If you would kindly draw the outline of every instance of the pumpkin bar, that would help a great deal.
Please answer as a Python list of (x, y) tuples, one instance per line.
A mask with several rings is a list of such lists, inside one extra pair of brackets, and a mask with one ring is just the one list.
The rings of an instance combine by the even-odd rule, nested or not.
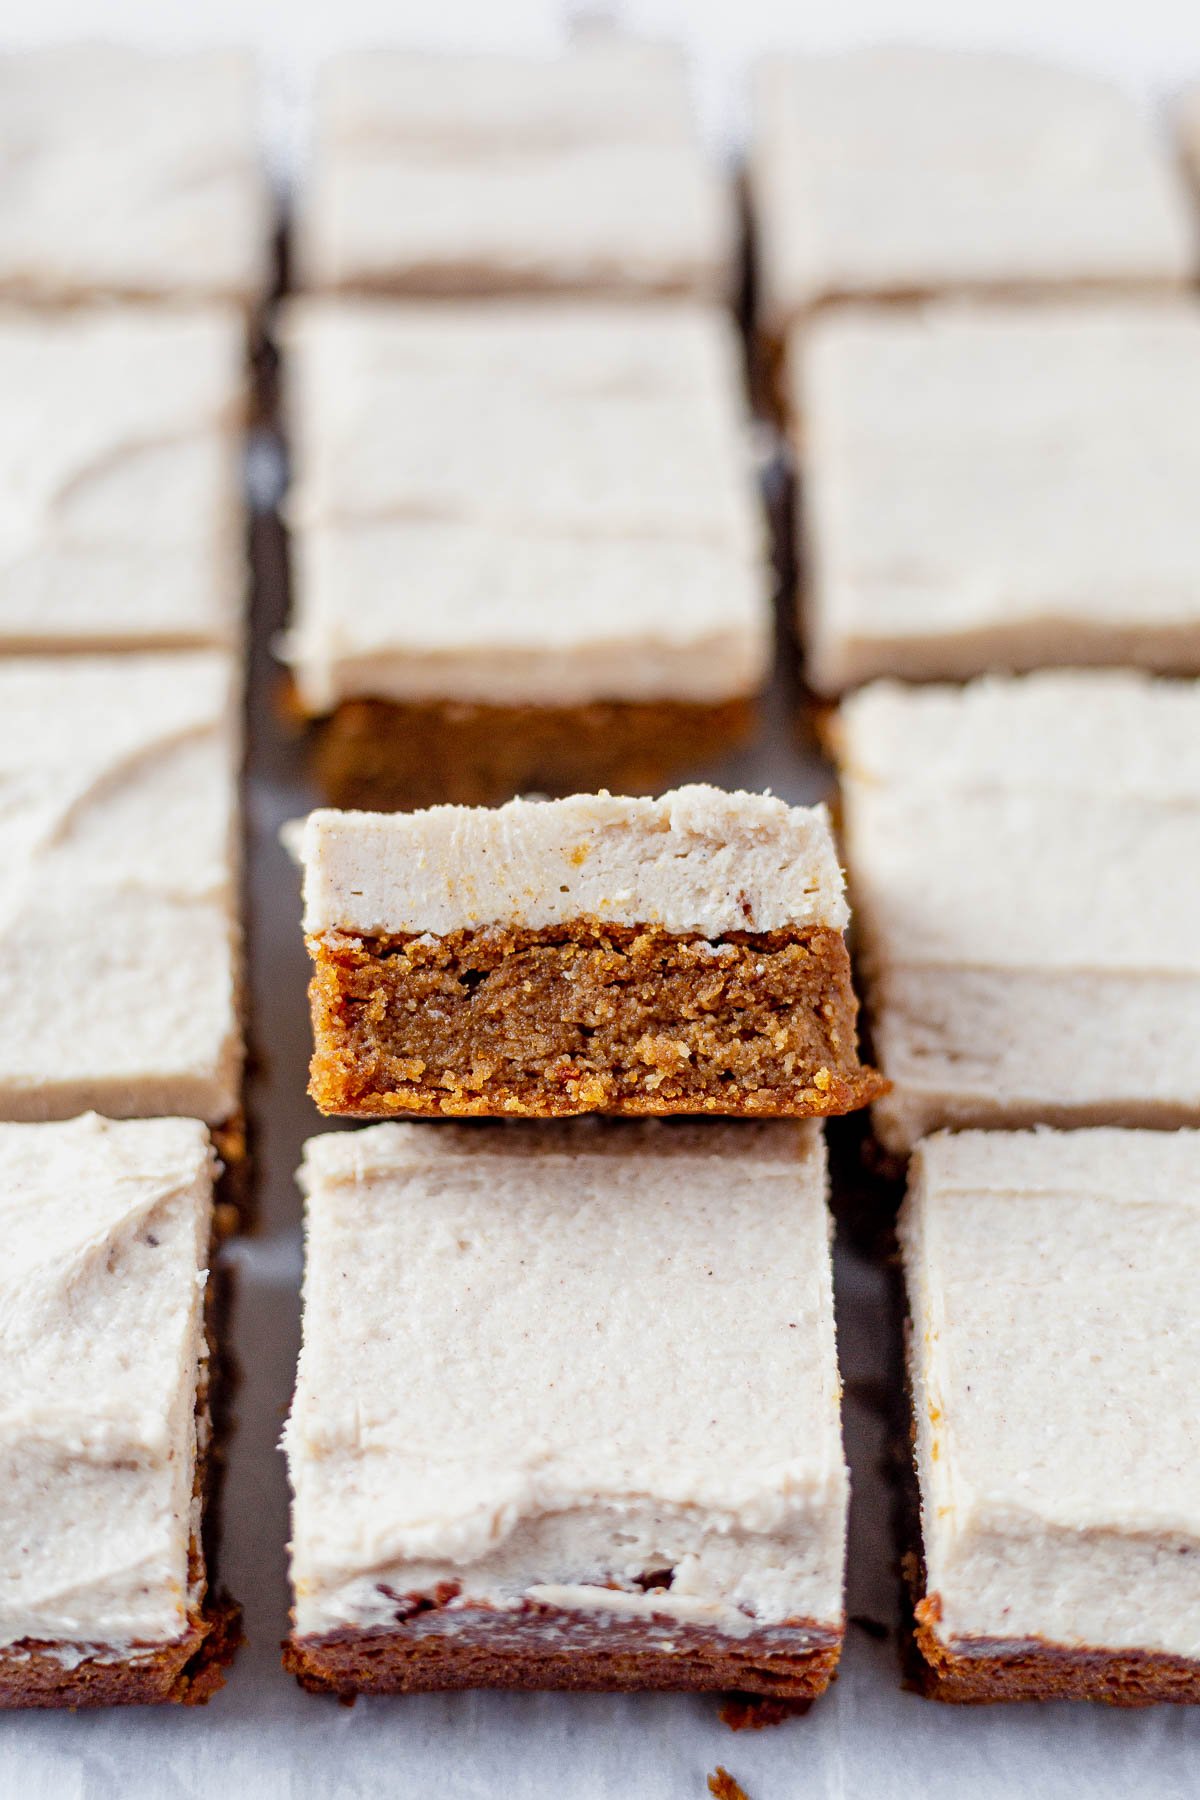
[(916, 1642), (926, 1662), (925, 1686), (938, 1699), (966, 1702), (1076, 1698), (1124, 1705), (1200, 1700), (1200, 1442), (1194, 1400), (1200, 1325), (1194, 1298), (1194, 1271), (1200, 1251), (1200, 1134), (1097, 1129), (1068, 1133), (965, 1133), (926, 1139), (914, 1153), (900, 1231), (911, 1316), (910, 1352), (923, 1569), (917, 1569)]
[(316, 812), (300, 831), (315, 1047), (309, 1091), (324, 1113), (361, 1117), (405, 1113), (551, 1116), (577, 1113), (831, 1115), (864, 1105), (883, 1085), (858, 1061), (841, 877), (823, 809), (790, 808), (778, 799), (691, 786), (652, 802), (597, 794), (553, 802), (515, 801), (497, 810), (444, 807), (410, 815)]
[(442, 54), (386, 49), (344, 52), (318, 71), (310, 176), (299, 208), (297, 257), (301, 282), (315, 289), (445, 297), (512, 293), (637, 295), (663, 293), (725, 294), (732, 290), (737, 227), (731, 189), (705, 153), (690, 103), (684, 58), (671, 46), (595, 36), (556, 56)]
[(305, 1149), (307, 1240), (303, 1336), (297, 1390), (285, 1438), (293, 1488), (293, 1627), (284, 1660), (306, 1688), (340, 1695), (454, 1688), (723, 1689), (809, 1699), (828, 1686), (841, 1649), (848, 1484), (841, 1443), (823, 1138), (815, 1123), (744, 1124), (582, 1121), (543, 1125), (385, 1125), (313, 1139)]
[(381, 809), (440, 801), (491, 803), (524, 791), (563, 794), (605, 786), (646, 793), (702, 765), (749, 735), (772, 652), (769, 586), (732, 326), (717, 310), (692, 304), (418, 307), (307, 302), (290, 314), (289, 419), (296, 479), (292, 497), (294, 614), (285, 647), (300, 711), (318, 722), (318, 776), (331, 803)]
[(911, 300), (945, 293), (1003, 298), (1090, 291), (1183, 288), (1196, 276), (1198, 248), (1184, 186), (1166, 142), (1128, 96), (1089, 75), (1014, 55), (897, 46), (826, 55), (770, 54), (756, 70), (752, 100), (751, 194), (758, 236), (761, 322), (767, 336), (779, 345), (791, 324), (825, 303), (849, 299)]
[(922, 1134), (939, 1127), (1144, 1126), (1167, 1128), (1200, 1123), (1200, 942), (1195, 927), (1195, 871), (1200, 832), (1200, 683), (1158, 680), (1130, 671), (1049, 671), (1024, 677), (984, 679), (962, 689), (875, 684), (846, 701), (837, 718), (845, 852), (874, 1051), (892, 1090), (875, 1108), (875, 1129), (889, 1149), (905, 1154)]
[[(255, 67), (250, 55), (226, 51), (151, 53), (114, 45), (71, 45), (18, 50), (0, 55), (0, 164), (6, 172), (0, 199), (0, 295), (40, 306), (100, 299), (139, 300), (223, 299), (248, 310), (266, 290), (273, 222), (260, 149)], [(131, 388), (147, 380), (135, 361), (129, 370)]]
[(800, 333), (792, 362), (794, 413), (803, 417), (804, 514), (800, 548), (806, 563), (801, 615), (808, 685), (827, 696), (881, 675), (918, 682), (1057, 665), (1139, 666), (1166, 673), (1200, 672), (1200, 524), (1193, 498), (1200, 478), (1200, 444), (1189, 424), (1200, 412), (1200, 307), (1180, 299), (1052, 306), (831, 313)]
[(219, 1687), (238, 1638), (238, 1612), (210, 1586), (214, 1368), (207, 1341), (205, 1314), (216, 1161), (206, 1129), (191, 1119), (112, 1121), (87, 1114), (64, 1123), (0, 1125), (0, 1207), (6, 1251), (0, 1281), (0, 1381), (0, 1707), (69, 1707), (204, 1701)]
[(0, 1119), (62, 1119), (92, 1108), (117, 1118), (185, 1114), (236, 1134), (241, 1092), (239, 853), (240, 677), (231, 657), (220, 651), (0, 659), (0, 784), (4, 821), (4, 854), (0, 872)]
[(241, 641), (246, 583), (241, 461), (246, 395), (244, 327), (234, 308), (212, 306), (88, 306), (52, 313), (0, 308), (0, 487), (4, 496), (0, 535), (0, 653), (234, 646)]

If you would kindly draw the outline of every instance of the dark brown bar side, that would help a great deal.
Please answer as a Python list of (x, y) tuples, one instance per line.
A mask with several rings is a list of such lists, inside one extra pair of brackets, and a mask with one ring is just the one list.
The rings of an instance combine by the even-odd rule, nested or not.
[(391, 811), (442, 803), (491, 805), (528, 791), (558, 796), (601, 789), (635, 795), (659, 793), (678, 777), (737, 748), (752, 736), (756, 719), (755, 701), (743, 698), (718, 704), (660, 703), (598, 703), (576, 707), (494, 706), (460, 702), (404, 703), (367, 699), (344, 702), (330, 719), (317, 725), (316, 771), (330, 805), (352, 809)]
[(618, 927), (582, 920), (543, 931), (502, 928), (366, 939), (336, 933), (309, 939), (315, 969), (310, 989), (315, 1047), (309, 1091), (325, 1114), (366, 1117), (424, 1114), (549, 1117), (584, 1113), (793, 1116), (841, 1114), (863, 1106), (885, 1090), (883, 1079), (857, 1060), (855, 998), (842, 934), (825, 927), (727, 935), (715, 943), (647, 927)]

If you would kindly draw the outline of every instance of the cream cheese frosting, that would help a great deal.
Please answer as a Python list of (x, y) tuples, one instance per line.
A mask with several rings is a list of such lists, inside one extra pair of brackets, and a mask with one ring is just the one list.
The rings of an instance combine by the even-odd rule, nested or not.
[(433, 54), (392, 50), (349, 51), (331, 59), (318, 77), (311, 165), (298, 226), (298, 259), (303, 283), (314, 288), (450, 294), (559, 290), (600, 293), (679, 292), (722, 294), (731, 283), (736, 231), (732, 195), (706, 157), (691, 118), (683, 60), (667, 47), (613, 41), (585, 44), (558, 58)]
[(892, 1148), (904, 1150), (937, 1125), (1119, 1124), (1172, 1126), (1200, 1120), (1200, 956), (1192, 900), (1200, 824), (1200, 685), (1159, 681), (1131, 672), (1073, 672), (982, 680), (960, 690), (873, 685), (843, 704), (838, 723), (846, 852), (876, 1057), (894, 1088), (877, 1106), (876, 1127)]
[(937, 1635), (955, 1650), (970, 1652), (972, 1640), (1043, 1640), (1071, 1647), (1149, 1650), (1200, 1659), (1200, 1440), (1193, 1394), (1200, 1339), (1192, 1276), (1200, 1250), (1200, 1134), (1096, 1130), (1066, 1133), (967, 1133), (929, 1138), (915, 1150), (900, 1228), (912, 1321), (910, 1350), (928, 1592), (941, 1598)]
[(755, 71), (750, 185), (759, 229), (763, 319), (776, 335), (803, 313), (827, 299), (939, 293), (1184, 286), (1197, 272), (1198, 243), (1186, 191), (1167, 148), (1130, 99), (1089, 75), (1010, 55), (896, 46), (822, 56), (770, 55)]
[(272, 228), (269, 199), (258, 143), (256, 76), (250, 57), (234, 52), (146, 53), (114, 46), (71, 46), (15, 51), (0, 56), (0, 293), (40, 304), (94, 298), (226, 298), (249, 304), (265, 289)]
[(333, 931), (366, 935), (447, 932), (499, 924), (539, 929), (588, 917), (614, 924), (656, 925), (670, 932), (718, 937), (731, 930), (765, 932), (789, 926), (844, 928), (849, 916), (825, 808), (797, 808), (769, 795), (734, 794), (695, 784), (654, 799), (585, 794), (558, 801), (514, 800), (496, 809), (441, 806), (407, 815), (314, 811), (299, 830), (298, 851), (304, 869), (305, 931), (315, 935)]
[(1190, 423), (1200, 412), (1200, 306), (1180, 300), (1147, 300), (999, 309), (954, 307), (830, 313), (799, 333), (792, 365), (794, 410), (803, 418), (806, 673), (816, 690), (829, 694), (882, 674), (914, 680), (967, 678), (984, 670), (1087, 663), (1129, 664), (1192, 674), (1200, 668), (1200, 521), (1194, 501), (1200, 478), (1200, 447)]
[(288, 507), (296, 530), (294, 623), (284, 646), (304, 708), (321, 714), (349, 697), (567, 707), (597, 701), (719, 702), (756, 693), (770, 664), (772, 629), (763, 535), (732, 330), (718, 310), (691, 303), (539, 306), (525, 302), (442, 307), (306, 302), (290, 313), (289, 413), (297, 481)]
[(317, 716), (356, 695), (410, 702), (452, 700), (503, 706), (661, 700), (714, 703), (757, 692), (766, 676), (771, 650), (770, 606), (762, 570), (748, 560), (709, 544), (670, 537), (598, 538), (455, 522), (409, 520), (311, 530), (294, 546), (293, 573), (298, 600), (294, 624), (284, 647), (304, 710)]
[[(841, 1448), (823, 1137), (809, 1124), (598, 1127), (380, 1127), (311, 1140), (301, 1177), (308, 1204), (304, 1331), (296, 1395), (285, 1438), (294, 1492), (292, 1565), (298, 1633), (392, 1626), (399, 1597), (458, 1581), (463, 1603), (627, 1612), (706, 1625), (732, 1637), (791, 1620), (839, 1631), (848, 1480)], [(638, 1578), (667, 1569), (672, 1582), (647, 1595)]]
[(139, 648), (208, 643), (235, 644), (240, 636), (245, 578), (242, 543), (240, 430), (245, 406), (244, 329), (234, 309), (215, 305), (195, 308), (93, 307), (45, 314), (0, 307), (0, 650)]
[(116, 1117), (184, 1113), (219, 1124), (235, 1113), (240, 1099), (238, 769), (240, 761), (238, 671), (224, 652), (0, 659), (0, 798), (5, 850), (0, 869), (0, 1118), (59, 1119), (92, 1107)]
[(0, 1646), (44, 1639), (65, 1654), (136, 1655), (137, 1647), (177, 1641), (188, 1627), (190, 1545), (193, 1539), (198, 1387), (204, 1364), (203, 1300), (212, 1216), (213, 1152), (203, 1125), (180, 1118), (118, 1122), (87, 1115), (57, 1124), (0, 1124), (0, 1205), (5, 1251), (0, 1277)]

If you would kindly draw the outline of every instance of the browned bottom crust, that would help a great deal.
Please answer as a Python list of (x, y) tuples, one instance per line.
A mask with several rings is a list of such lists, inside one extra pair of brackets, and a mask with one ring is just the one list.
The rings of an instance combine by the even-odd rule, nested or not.
[(752, 734), (757, 710), (752, 699), (740, 698), (721, 703), (597, 703), (572, 707), (496, 706), (455, 702), (405, 703), (369, 699), (346, 701), (317, 730), (316, 767), (321, 787), (333, 806), (389, 811), (443, 802), (487, 806), (527, 791), (561, 795), (603, 788), (632, 795), (657, 793), (677, 777), (745, 742)]
[(915, 1603), (915, 1638), (927, 1671), (921, 1687), (928, 1697), (951, 1703), (972, 1704), (1040, 1700), (1094, 1700), (1121, 1707), (1139, 1707), (1161, 1702), (1200, 1703), (1200, 1662), (1159, 1652), (1058, 1645), (1039, 1638), (1016, 1641), (977, 1639), (968, 1647), (945, 1643), (935, 1633), (941, 1614), (941, 1598), (935, 1593)]
[(598, 1691), (732, 1691), (810, 1700), (825, 1691), (836, 1672), (842, 1634), (804, 1621), (733, 1640), (665, 1618), (648, 1623), (525, 1606), (519, 1613), (498, 1613), (482, 1605), (458, 1608), (448, 1615), (436, 1603), (390, 1630), (336, 1632), (284, 1641), (283, 1663), (306, 1689), (348, 1699), (357, 1695), (481, 1688)]
[(841, 933), (825, 927), (727, 935), (716, 943), (642, 927), (611, 927), (584, 920), (544, 931), (502, 928), (368, 939), (333, 933), (309, 940), (315, 968), (310, 990), (315, 1046), (309, 1091), (324, 1113), (363, 1117), (402, 1113), (545, 1117), (585, 1113), (791, 1116), (839, 1114), (864, 1106), (885, 1089), (881, 1079), (857, 1060), (855, 998)]

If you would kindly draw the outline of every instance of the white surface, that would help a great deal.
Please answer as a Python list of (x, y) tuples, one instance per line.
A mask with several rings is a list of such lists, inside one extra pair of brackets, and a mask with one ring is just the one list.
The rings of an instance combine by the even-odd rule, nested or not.
[[(271, 1050), (260, 1088), (263, 1231), (235, 1253), (242, 1275), (235, 1341), (245, 1367), (226, 1507), (226, 1580), (246, 1602), (249, 1638), (226, 1690), (203, 1712), (4, 1717), (0, 1789), (6, 1800), (205, 1800), (247, 1795), (293, 1800), (373, 1800), (382, 1793), (477, 1800), (705, 1800), (705, 1775), (722, 1762), (756, 1800), (1072, 1800), (1191, 1800), (1200, 1759), (1200, 1714), (1173, 1709), (1123, 1714), (1062, 1705), (958, 1712), (901, 1692), (894, 1647), (851, 1626), (838, 1684), (807, 1716), (768, 1731), (731, 1736), (710, 1699), (471, 1695), (360, 1703), (352, 1711), (304, 1695), (279, 1671), (278, 1642), (286, 1627), (286, 1485), (276, 1443), (289, 1400), (298, 1343), (299, 1202), (292, 1178), (303, 1139), (322, 1125), (304, 1093), (308, 1041), (298, 883), (275, 833), (314, 802), (296, 776), (295, 748), (266, 717), (266, 670), (260, 660), (251, 789), (253, 980), (258, 1036)], [(634, 0), (621, 15), (654, 28), (692, 33), (709, 118), (719, 125), (737, 117), (736, 79), (749, 51), (782, 38), (814, 47), (904, 34), (1045, 50), (1128, 80), (1142, 91), (1171, 87), (1200, 62), (1200, 28), (1192, 0), (1142, 0), (1137, 8), (1098, 8), (1088, 0), (1019, 0), (968, 7), (955, 0), (850, 0), (835, 9), (782, 8), (777, 0)], [(853, 1482), (847, 1611), (889, 1619), (893, 1602), (888, 1492), (879, 1473), (886, 1435), (877, 1400), (888, 1330), (886, 1281), (842, 1231), (835, 1260), (847, 1446)], [(8, 0), (3, 30), (16, 37), (128, 32), (151, 40), (234, 39), (248, 31), (246, 0), (209, 0), (204, 9), (140, 1)], [(341, 0), (337, 7), (257, 0), (252, 30), (273, 53), (272, 133), (285, 136), (304, 67), (321, 46), (395, 34), (398, 10), (386, 0)], [(507, 47), (553, 40), (563, 16), (557, 0), (449, 0), (406, 21), (418, 36)], [(746, 755), (706, 773), (730, 786), (774, 786), (787, 800), (812, 802), (827, 790), (819, 764), (793, 753), (792, 724), (777, 693), (769, 718), (778, 757)]]

